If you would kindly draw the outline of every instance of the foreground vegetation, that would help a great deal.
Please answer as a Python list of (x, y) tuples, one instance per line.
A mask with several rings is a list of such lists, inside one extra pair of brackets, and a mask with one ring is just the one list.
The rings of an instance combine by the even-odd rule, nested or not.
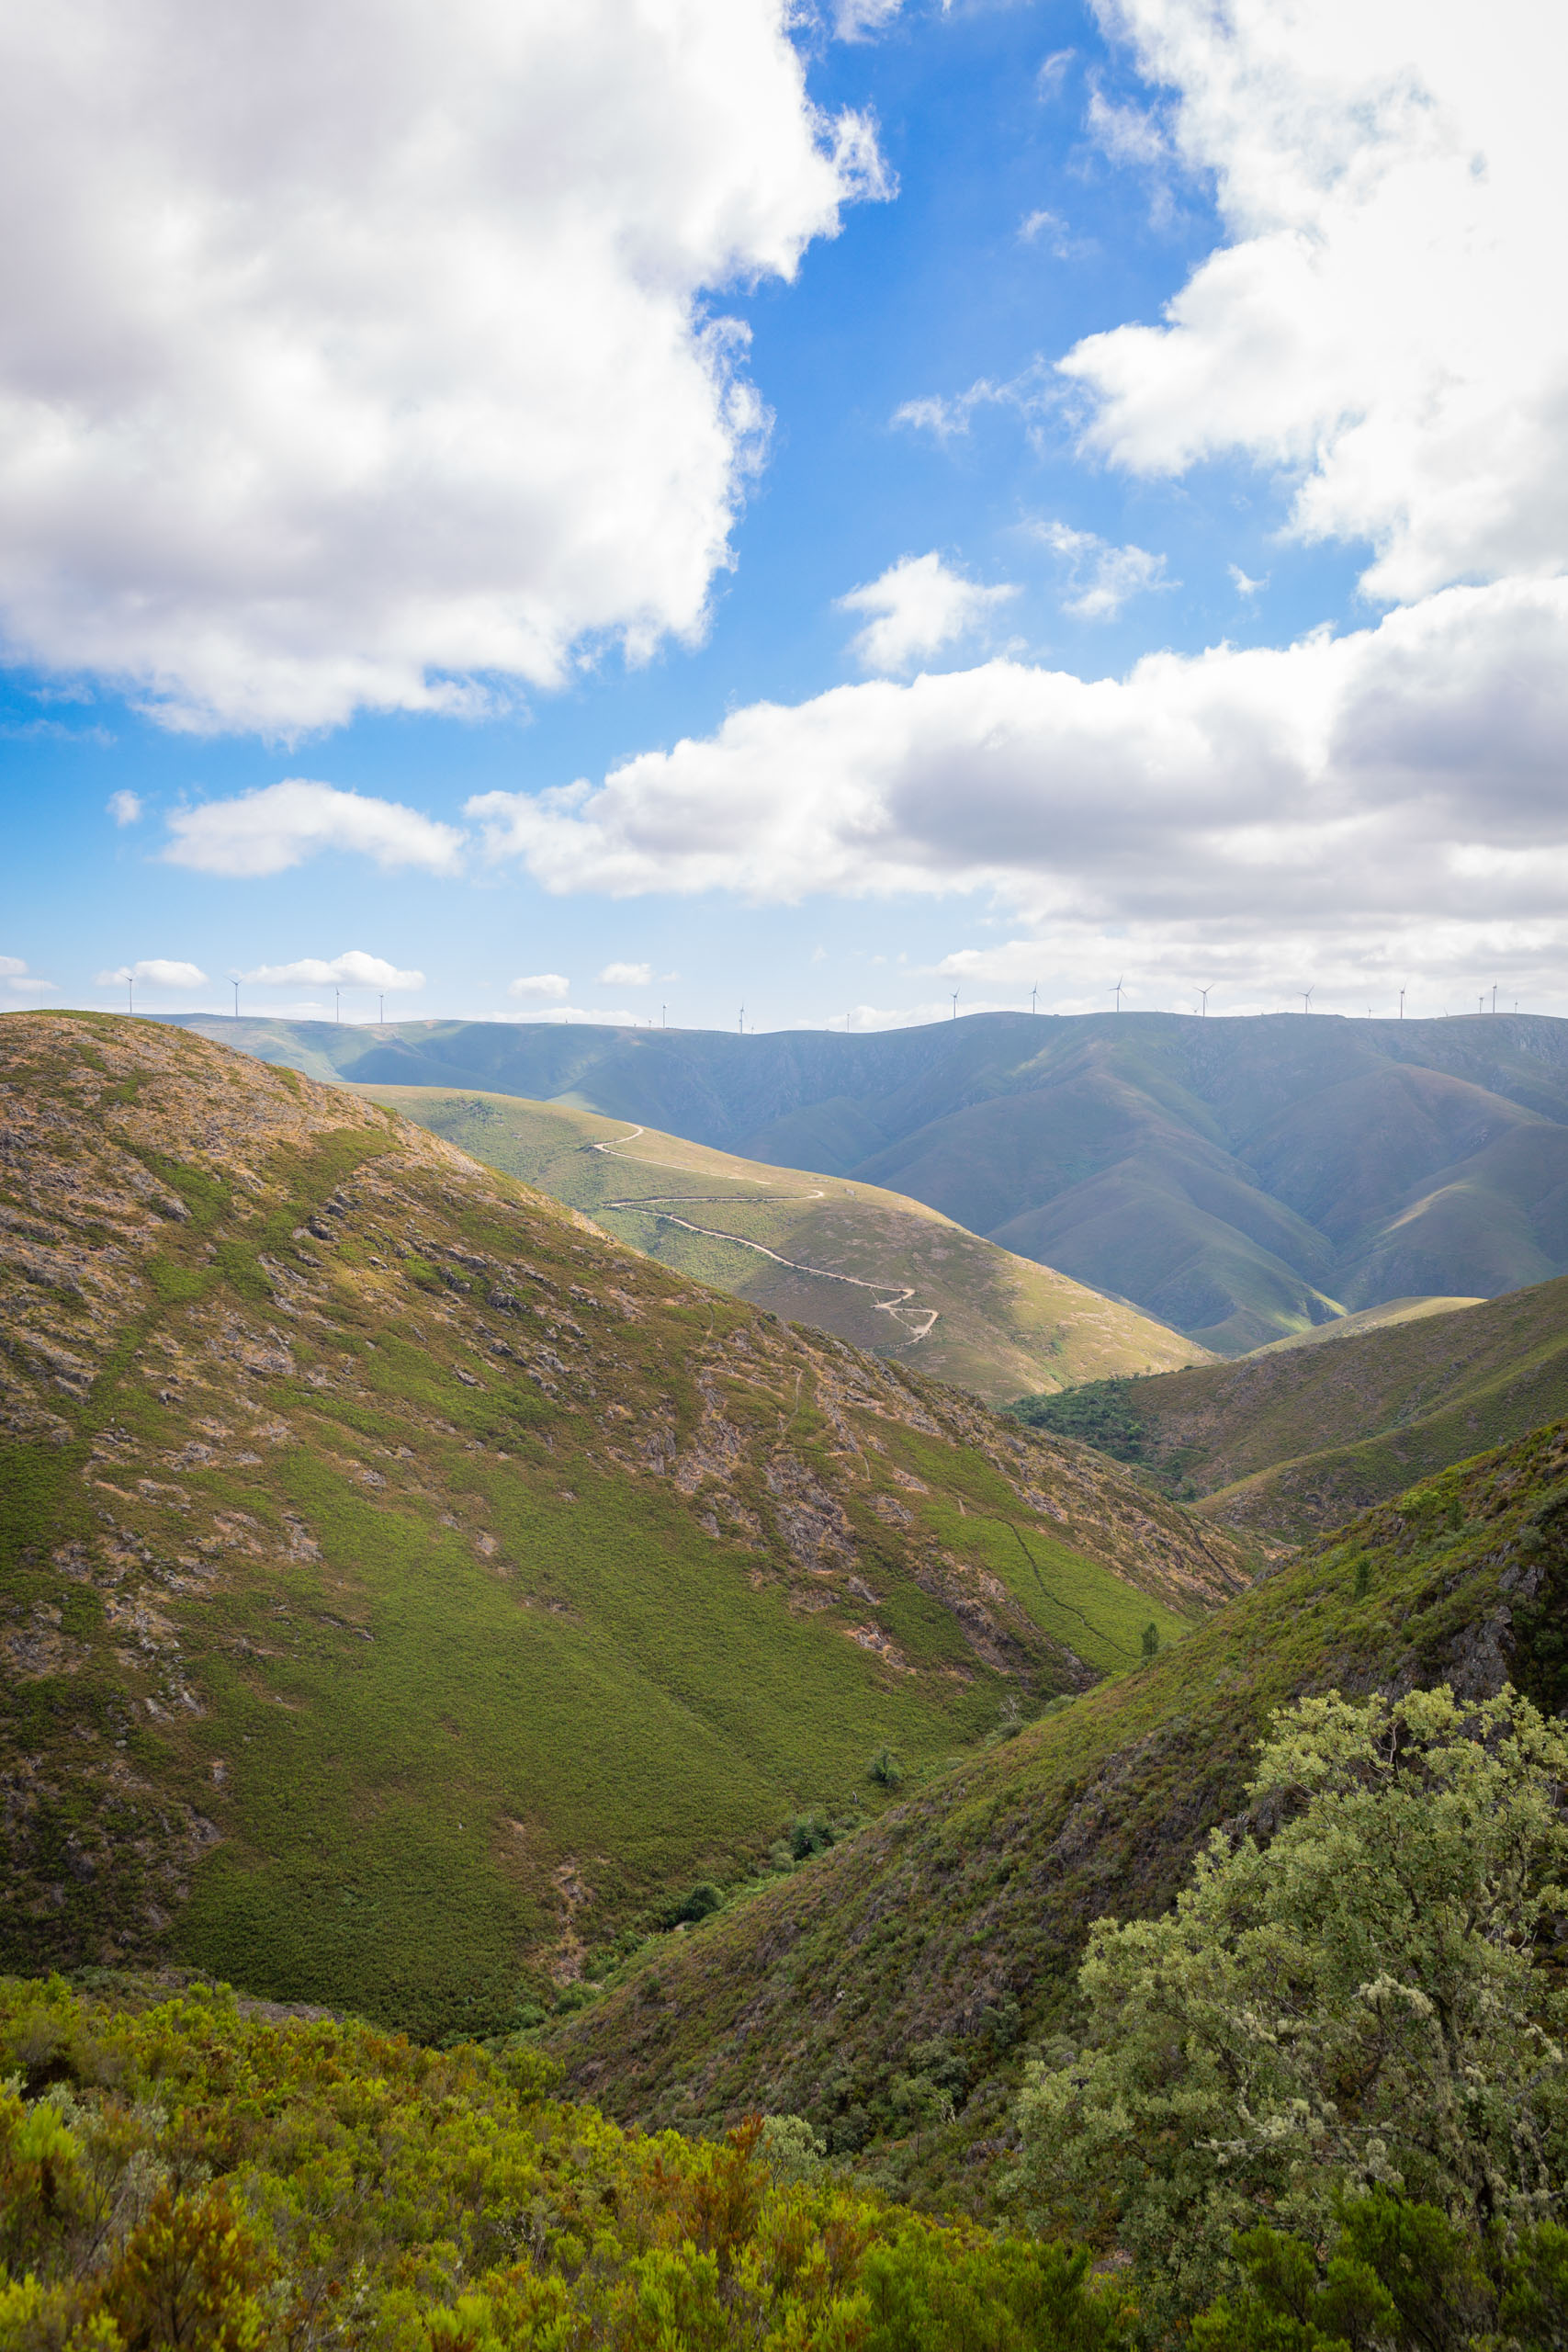
[(1357, 1704), (1332, 1693), (1277, 1716), (1247, 1791), (1266, 1834), (1215, 1832), (1172, 1910), (1156, 1920), (1097, 1923), (1079, 1975), (1078, 2045), (1032, 2064), (1016, 2109), (1021, 2156), (1010, 2172), (1011, 2233), (919, 2215), (833, 2167), (806, 2120), (753, 2114), (712, 2139), (623, 2132), (593, 2109), (559, 2101), (559, 2070), (521, 2038), (436, 2052), (337, 2018), (261, 2017), (225, 1988), (195, 1984), (171, 1999), (148, 1984), (0, 1983), (0, 2346), (10, 2352), (1556, 2352), (1568, 2333), (1568, 2065), (1552, 1929), (1566, 1913), (1568, 1735), (1515, 1690), (1470, 1704), (1446, 1688)]
[(1126, 2295), (1089, 2278), (1087, 2254), (930, 2222), (823, 2173), (807, 2137), (753, 2119), (718, 2143), (626, 2135), (592, 2110), (550, 2098), (548, 2072), (535, 2056), (466, 2046), (442, 2055), (353, 2024), (256, 2019), (223, 1990), (192, 1989), (138, 2014), (56, 1982), (0, 1984), (0, 2066), (15, 2072), (0, 2101), (0, 2343), (7, 2352), (1023, 2352), (1029, 2346), (1087, 2352), (1126, 2342)]

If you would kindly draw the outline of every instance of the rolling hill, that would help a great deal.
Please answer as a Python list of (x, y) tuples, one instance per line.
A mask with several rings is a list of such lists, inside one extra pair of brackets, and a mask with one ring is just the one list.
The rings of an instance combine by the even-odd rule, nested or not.
[(1367, 1306), (1417, 1295), (1492, 1297), (1568, 1272), (1568, 1023), (1531, 1017), (1380, 1022), (1288, 1015), (1236, 1020), (1128, 1012), (1068, 1018), (998, 1013), (865, 1036), (805, 1032), (756, 1035), (492, 1023), (416, 1022), (381, 1030), (310, 1023), (195, 1020), (199, 1030), (326, 1078), (510, 1092), (657, 1127), (754, 1159), (884, 1187), (928, 1204), (969, 1230), (1142, 1309), (1221, 1354), (1233, 1355)]
[(1077, 1967), (1093, 1919), (1158, 1915), (1169, 1903), (1212, 1827), (1246, 1821), (1247, 1767), (1272, 1708), (1334, 1687), (1348, 1695), (1448, 1682), (1463, 1697), (1490, 1696), (1509, 1678), (1553, 1711), (1568, 1699), (1560, 1627), (1568, 1581), (1568, 1428), (1559, 1422), (1370, 1512), (1213, 1615), (1179, 1647), (1137, 1672), (1085, 1694), (899, 1804), (833, 1851), (681, 1938), (661, 1938), (611, 1979), (596, 2007), (555, 2023), (544, 2037), (580, 2091), (624, 2120), (710, 2130), (748, 2109), (806, 2114), (841, 2158), (869, 2165), (879, 2181), (942, 2206), (989, 2210), (1010, 2159), (1009, 2108), (1025, 2057), (1073, 2047)]
[(0, 1020), (0, 1632), (10, 1692), (0, 1739), (6, 1805), (0, 1965), (172, 1957), (277, 1998), (322, 2001), (432, 2037), (501, 2027), (700, 1882), (744, 1879), (807, 1816), (807, 1842), (881, 1804), (897, 1769), (918, 1775), (1137, 1657), (1150, 1623), (1168, 1643), (1244, 1578), (1235, 1546), (1079, 1446), (1025, 1434), (958, 1393), (687, 1281), (378, 1104), (162, 1025), (93, 1015), (16, 1013)]
[(1492, 1300), (1393, 1320), (1317, 1344), (1271, 1347), (1242, 1361), (1146, 1380), (1089, 1384), (1058, 1396), (1045, 1396), (1017, 1408), (1033, 1424), (1082, 1439), (1153, 1476), (1167, 1491), (1196, 1499), (1201, 1511), (1229, 1525), (1298, 1542), (1476, 1452), (1568, 1413), (1568, 1280), (1561, 1279)]
[(1210, 1361), (1206, 1351), (1131, 1308), (980, 1238), (918, 1202), (858, 1183), (773, 1167), (585, 1111), (491, 1093), (375, 1087), (367, 1092), (480, 1159), (586, 1213), (606, 1230), (670, 1266), (789, 1319), (805, 1323), (1002, 1404), (1022, 1393)]

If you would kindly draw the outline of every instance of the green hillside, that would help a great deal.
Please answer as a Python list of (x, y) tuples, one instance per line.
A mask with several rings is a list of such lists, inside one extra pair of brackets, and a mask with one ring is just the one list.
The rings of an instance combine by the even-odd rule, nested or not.
[(1568, 1272), (1568, 1023), (1533, 1016), (1394, 1022), (1282, 1015), (1236, 1020), (1128, 1012), (1064, 1018), (995, 1013), (879, 1035), (748, 1035), (536, 1023), (423, 1022), (383, 1028), (196, 1018), (193, 1026), (317, 1075), (375, 1084), (484, 1090), (580, 1106), (769, 1163), (878, 1186), (927, 1204), (968, 1230), (1138, 1307), (1218, 1353), (1234, 1356), (1362, 1308), (1412, 1296), (1492, 1297)]
[(773, 1167), (584, 1111), (490, 1093), (375, 1087), (373, 1096), (481, 1159), (587, 1213), (606, 1230), (670, 1266), (788, 1319), (806, 1323), (1001, 1404), (1021, 1393), (1209, 1361), (1206, 1351), (1129, 1307), (985, 1241), (917, 1202), (863, 1185)]
[(1235, 1547), (1080, 1448), (1023, 1433), (958, 1393), (699, 1287), (377, 1104), (160, 1025), (93, 1015), (16, 1014), (0, 1026), (0, 1634), (14, 1690), (0, 1738), (7, 1800), (0, 1963), (21, 1967), (165, 1954), (279, 1997), (322, 2001), (432, 2035), (506, 2023), (701, 1882), (745, 1880), (802, 1816), (839, 1826), (886, 1802), (884, 1750), (918, 1775), (1137, 1656), (1148, 1623), (1168, 1643), (1240, 1580)]
[(792, 1878), (631, 1962), (594, 2008), (555, 2026), (546, 2037), (578, 2086), (618, 2117), (710, 2128), (750, 2107), (807, 2114), (833, 2148), (920, 2198), (987, 2211), (1008, 2170), (1010, 2103), (1026, 2056), (1073, 2050), (1077, 1966), (1092, 1920), (1156, 1915), (1168, 1905), (1211, 1827), (1244, 1815), (1249, 1763), (1271, 1710), (1294, 1696), (1337, 1688), (1349, 1694), (1449, 1681), (1461, 1697), (1488, 1696), (1510, 1677), (1546, 1707), (1562, 1705), (1562, 1609), (1568, 1588), (1568, 1426), (1560, 1423), (1461, 1466), (1360, 1518), (1212, 1616), (1180, 1645), (1136, 1673), (1099, 1687), (934, 1781)]
[(1167, 1492), (1201, 1499), (1202, 1512), (1232, 1526), (1297, 1542), (1492, 1443), (1504, 1442), (1568, 1410), (1568, 1280), (1559, 1280), (1490, 1301), (1397, 1318), (1323, 1345), (1270, 1348), (1241, 1362), (1145, 1380), (1093, 1383), (1065, 1395), (1031, 1399), (1016, 1409), (1034, 1425), (1081, 1439), (1152, 1475)]

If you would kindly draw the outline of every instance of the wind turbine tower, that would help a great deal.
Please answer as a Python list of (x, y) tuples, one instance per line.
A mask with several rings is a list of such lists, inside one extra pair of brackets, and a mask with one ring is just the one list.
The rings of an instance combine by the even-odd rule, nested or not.
[(1303, 1013), (1310, 1013), (1310, 1001), (1312, 994), (1315, 992), (1315, 983), (1310, 988), (1303, 991)]
[(1201, 1017), (1206, 1017), (1207, 997), (1211, 990), (1213, 984), (1200, 988), (1198, 991), (1201, 1000)]
[(234, 1015), (238, 1020), (240, 1008), (239, 1003), (239, 995), (240, 982), (236, 979), (232, 982), (234, 997)]
[(953, 1020), (956, 1022), (956, 1010), (960, 990), (954, 989), (952, 993), (953, 1013)]
[(1119, 1014), (1120, 1009), (1120, 997), (1124, 986), (1124, 977), (1120, 978), (1114, 986), (1113, 992), (1115, 999), (1115, 1010)]
[(1038, 987), (1035, 983), (1032, 988), (1031, 993), (1032, 999), (1032, 1013), (1037, 1014), (1037, 1003)]

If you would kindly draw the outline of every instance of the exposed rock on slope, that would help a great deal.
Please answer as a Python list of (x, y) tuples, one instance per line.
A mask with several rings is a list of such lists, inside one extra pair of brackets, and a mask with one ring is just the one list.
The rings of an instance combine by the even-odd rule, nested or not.
[(1170, 1637), (1241, 1579), (1235, 1548), (1079, 1447), (1035, 1441), (962, 1397), (684, 1282), (379, 1107), (158, 1025), (28, 1013), (0, 1022), (1, 1629), (14, 1700), (0, 1742), (8, 1838), (0, 1953), (14, 1965), (168, 1950), (265, 1995), (328, 2000), (433, 2032), (506, 2022), (570, 1937), (585, 1950), (671, 1885), (745, 1870), (798, 1804), (874, 1805), (863, 1766), (879, 1744), (933, 1758), (1132, 1656), (1151, 1614)]

